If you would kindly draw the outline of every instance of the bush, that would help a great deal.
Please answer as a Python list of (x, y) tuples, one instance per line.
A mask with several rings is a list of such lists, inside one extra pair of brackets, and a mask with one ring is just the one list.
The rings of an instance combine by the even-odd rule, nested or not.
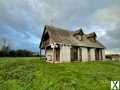
[[(9, 57), (7, 56), (12, 57), (30, 57), (35, 56), (33, 53), (33, 52), (26, 50), (20, 50), (22, 49), (18, 50), (14, 51), (16, 50), (8, 50), (10, 51), (5, 50), (1, 50), (0, 53), (0, 57)], [(36, 56), (38, 56), (37, 54)]]
[(0, 51), (0, 57), (2, 57), (9, 56), (9, 52), (4, 51)]

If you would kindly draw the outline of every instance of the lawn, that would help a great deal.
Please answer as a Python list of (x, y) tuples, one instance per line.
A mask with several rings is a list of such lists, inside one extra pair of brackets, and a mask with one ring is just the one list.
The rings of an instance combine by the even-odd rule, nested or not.
[(29, 57), (31, 58), (0, 58), (0, 90), (110, 90), (110, 81), (113, 80), (119, 80), (120, 82), (120, 62), (118, 61), (113, 61), (115, 62), (110, 61), (106, 62), (83, 62), (73, 63), (55, 64), (50, 64), (46, 63), (38, 58), (33, 57), (35, 58)]

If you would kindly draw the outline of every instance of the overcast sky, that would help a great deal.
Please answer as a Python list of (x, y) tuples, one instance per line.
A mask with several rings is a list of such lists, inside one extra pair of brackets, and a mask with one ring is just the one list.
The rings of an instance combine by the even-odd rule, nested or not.
[(68, 29), (69, 30), (75, 30), (78, 28), (83, 28), (84, 32), (88, 33), (91, 32), (96, 32), (98, 36), (98, 38), (107, 48), (107, 50), (114, 52), (120, 52), (120, 0), (0, 0), (0, 41), (4, 38), (8, 41), (12, 48), (19, 49), (26, 49), (34, 51), (38, 51), (39, 49), (38, 48), (41, 37), (43, 30), (44, 25), (47, 24), (56, 26)]

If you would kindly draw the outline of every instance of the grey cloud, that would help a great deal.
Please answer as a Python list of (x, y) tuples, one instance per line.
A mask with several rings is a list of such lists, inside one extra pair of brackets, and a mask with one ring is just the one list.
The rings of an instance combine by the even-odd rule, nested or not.
[(120, 17), (119, 19), (120, 15), (120, 6), (116, 5), (117, 6), (113, 6), (105, 8), (99, 10), (93, 15), (94, 17), (95, 22), (100, 22), (96, 24), (98, 25), (105, 29), (105, 33), (107, 33), (101, 37), (100, 38), (101, 41), (104, 42), (108, 49), (114, 51), (112, 52), (117, 52), (119, 51), (120, 53)]
[[(116, 20), (119, 20), (115, 17), (119, 17), (119, 9), (120, 1), (118, 0), (1, 0), (0, 3), (0, 13), (1, 11), (0, 18), (0, 27), (4, 30), (3, 31), (0, 31), (3, 35), (4, 37), (11, 36), (11, 41), (12, 41), (19, 47), (25, 47), (22, 45), (33, 45), (33, 44), (37, 46), (43, 30), (43, 25), (46, 24), (54, 25), (59, 26), (65, 28), (74, 29), (78, 27), (84, 27), (86, 32), (97, 31), (101, 32), (102, 30), (106, 32), (107, 33), (105, 37), (106, 38), (111, 37), (114, 42), (115, 43), (118, 37), (115, 35), (119, 33), (117, 29), (119, 29), (117, 25), (115, 24), (119, 24), (119, 21)], [(112, 48), (113, 48), (120, 47), (115, 45), (114, 46), (114, 47), (109, 45), (109, 42), (105, 42), (105, 44)], [(11, 33), (9, 35), (5, 30), (10, 30)], [(99, 26), (99, 30), (96, 28), (95, 27), (95, 26)], [(115, 6), (116, 6), (115, 9), (110, 7)], [(20, 37), (15, 39), (16, 35)], [(102, 42), (104, 42), (104, 39), (101, 39)], [(112, 33), (112, 32), (116, 31), (116, 33)], [(6, 28), (2, 28), (3, 27), (8, 27)], [(115, 11), (114, 12), (114, 13), (111, 12)], [(114, 19), (114, 23), (113, 21)], [(18, 41), (19, 39), (19, 43)]]
[(112, 40), (110, 46), (111, 44), (111, 48), (116, 48), (120, 49), (120, 23), (112, 30), (107, 31), (107, 36), (111, 37)]
[(43, 0), (45, 1), (41, 0), (32, 0), (32, 2), (30, 1), (31, 2), (27, 1), (31, 4), (33, 10), (32, 10), (36, 17), (40, 19), (44, 24), (50, 24), (52, 19), (54, 20), (53, 24), (55, 24), (67, 27), (67, 25), (68, 27), (70, 22), (72, 23), (76, 23), (77, 25), (77, 26), (81, 24), (85, 21), (86, 21), (85, 23), (87, 22), (86, 18), (97, 9), (103, 7), (107, 6), (107, 3), (112, 4), (108, 2), (110, 2), (113, 0), (104, 0), (100, 1), (92, 0), (93, 1), (87, 0)]

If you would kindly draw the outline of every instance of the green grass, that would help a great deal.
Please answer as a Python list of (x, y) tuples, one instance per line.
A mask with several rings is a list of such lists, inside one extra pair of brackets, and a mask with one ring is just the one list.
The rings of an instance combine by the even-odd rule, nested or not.
[(117, 61), (111, 62), (113, 61), (105, 62), (87, 62), (73, 63), (55, 64), (49, 64), (44, 62), (38, 58), (0, 58), (0, 90), (110, 90), (110, 81), (113, 80), (119, 80), (120, 82), (120, 62), (118, 61)]

